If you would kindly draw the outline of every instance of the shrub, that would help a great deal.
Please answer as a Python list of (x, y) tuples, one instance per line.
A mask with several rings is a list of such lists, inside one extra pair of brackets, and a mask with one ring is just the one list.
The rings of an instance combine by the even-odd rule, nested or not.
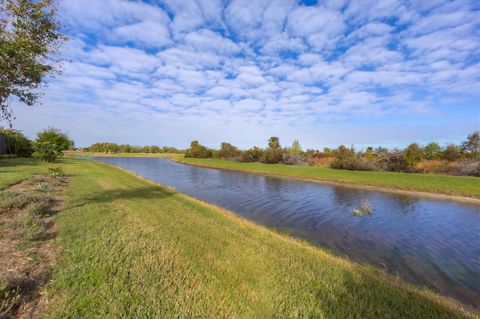
[(434, 142), (431, 142), (426, 146), (424, 150), (425, 152), (425, 158), (429, 160), (431, 160), (440, 159), (442, 150), (439, 144)]
[(263, 154), (260, 160), (262, 163), (271, 164), (276, 164), (281, 162), (283, 157), (283, 152), (281, 149), (277, 148), (267, 148), (263, 153)]
[(330, 166), (331, 168), (338, 169), (356, 170), (365, 171), (369, 171), (374, 170), (376, 169), (374, 161), (370, 161), (366, 158), (358, 156), (350, 156), (352, 157), (347, 157), (339, 159), (340, 158), (335, 158), (332, 162)]
[(423, 149), (416, 143), (412, 143), (414, 144), (411, 144), (404, 150), (403, 159), (406, 165), (410, 167), (415, 167), (418, 162), (422, 159), (423, 155)]
[(41, 159), (45, 162), (52, 162), (59, 158), (63, 156), (63, 151), (68, 149), (73, 146), (73, 141), (71, 141), (65, 133), (63, 133), (55, 129), (51, 128), (40, 132), (37, 134), (37, 138), (34, 143), (34, 148), (35, 152), (32, 154), (36, 157)]
[(223, 142), (221, 145), (218, 155), (219, 158), (226, 159), (233, 158), (237, 156), (240, 152), (237, 147), (234, 146), (229, 143)]
[(0, 129), (0, 134), (4, 134), (6, 136), (7, 150), (9, 154), (15, 155), (23, 157), (30, 157), (33, 151), (31, 141), (24, 136), (21, 132), (16, 130)]
[(292, 142), (292, 146), (286, 151), (290, 154), (299, 155), (301, 155), (303, 152), (302, 148), (298, 140), (297, 139)]
[(386, 171), (397, 172), (410, 172), (414, 171), (413, 167), (410, 166), (405, 163), (404, 158), (401, 152), (397, 150), (394, 150), (386, 155), (385, 157), (381, 159), (380, 166), (381, 169)]
[(191, 143), (191, 147), (186, 151), (185, 156), (185, 157), (196, 158), (211, 158), (212, 156), (212, 151), (208, 149), (204, 146), (198, 143), (198, 141), (192, 141)]
[(305, 158), (302, 155), (298, 154), (284, 153), (282, 156), (282, 163), (288, 165), (302, 165), (306, 164)]
[(260, 148), (258, 147), (254, 147), (241, 153), (239, 157), (239, 161), (244, 162), (258, 162), (262, 158), (263, 154), (264, 151)]
[(460, 159), (462, 156), (460, 149), (457, 145), (451, 144), (449, 144), (444, 150), (442, 155), (443, 159), (450, 161), (454, 161)]
[(54, 167), (52, 168), (48, 168), (49, 173), (52, 177), (57, 178), (62, 177), (64, 174), (63, 169), (60, 167)]

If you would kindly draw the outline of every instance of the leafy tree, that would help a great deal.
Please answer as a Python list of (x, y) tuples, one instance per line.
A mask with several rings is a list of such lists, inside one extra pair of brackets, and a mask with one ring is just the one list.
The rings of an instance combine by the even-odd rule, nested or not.
[(237, 147), (236, 147), (229, 143), (223, 142), (222, 144), (221, 142), (220, 152), (219, 150), (218, 157), (221, 158), (231, 158), (236, 156), (240, 153)]
[(283, 152), (278, 137), (271, 137), (268, 141), (268, 148), (264, 151), (260, 160), (262, 163), (273, 164), (281, 162), (283, 157)]
[(11, 123), (12, 114), (8, 103), (11, 96), (17, 96), (21, 102), (31, 106), (38, 100), (40, 94), (34, 91), (44, 82), (47, 75), (51, 75), (55, 70), (56, 61), (51, 60), (52, 54), (56, 52), (59, 46), (66, 38), (59, 30), (59, 24), (56, 20), (56, 9), (51, 0), (0, 0), (0, 118), (5, 119)]
[(454, 144), (449, 144), (444, 150), (442, 155), (443, 159), (450, 161), (455, 161), (461, 158), (462, 157), (461, 148)]
[(59, 158), (63, 156), (63, 151), (73, 147), (74, 144), (72, 140), (70, 140), (66, 134), (56, 129), (50, 128), (38, 133), (37, 134), (37, 138), (35, 141), (33, 146), (35, 151), (33, 154), (36, 157), (41, 159), (45, 162), (52, 162)]
[(292, 145), (290, 149), (288, 151), (290, 154), (299, 155), (303, 153), (302, 147), (297, 139), (295, 139), (292, 143)]
[(368, 148), (367, 146), (365, 153), (365, 157), (368, 159), (366, 160), (372, 161), (374, 158), (374, 152), (373, 147), (369, 146)]
[(272, 138), (271, 136), (269, 140), (268, 141), (268, 147), (272, 149), (277, 149), (281, 148), (279, 140), (279, 138), (274, 136)]
[(426, 146), (424, 150), (425, 152), (425, 158), (429, 160), (439, 159), (441, 156), (442, 149), (440, 145), (439, 144), (435, 142), (432, 142), (427, 145)]
[(6, 136), (7, 150), (8, 154), (14, 154), (18, 156), (27, 157), (31, 155), (33, 151), (31, 141), (24, 136), (21, 132), (16, 130), (0, 129), (0, 134), (4, 134)]
[(423, 157), (423, 149), (416, 143), (412, 143), (404, 150), (403, 159), (406, 165), (410, 167), (415, 167), (417, 163), (421, 161)]
[(189, 149), (188, 148), (185, 154), (185, 157), (198, 158), (211, 158), (212, 156), (212, 151), (208, 149), (204, 146), (200, 144), (196, 140), (191, 142), (191, 145)]
[(475, 131), (467, 137), (467, 138), (462, 144), (462, 150), (468, 157), (472, 158), (477, 161), (480, 160), (480, 131)]

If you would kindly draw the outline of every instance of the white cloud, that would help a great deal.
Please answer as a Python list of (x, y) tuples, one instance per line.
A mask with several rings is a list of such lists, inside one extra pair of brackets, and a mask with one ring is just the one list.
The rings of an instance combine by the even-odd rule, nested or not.
[(120, 41), (137, 43), (143, 46), (156, 48), (165, 46), (171, 43), (170, 34), (167, 25), (161, 22), (151, 21), (144, 21), (135, 23), (118, 27), (113, 30), (112, 37), (116, 40)]
[[(479, 52), (479, 12), (472, 1), (435, 1), (408, 3), (397, 1), (323, 1), (320, 5), (304, 6), (292, 0), (231, 1), (227, 4), (220, 0), (163, 1), (149, 2), (120, 0), (86, 1), (64, 0), (60, 3), (60, 11), (72, 39), (58, 55), (65, 59), (63, 74), (51, 81), (45, 95), (46, 109), (55, 113), (55, 120), (48, 120), (37, 110), (32, 111), (40, 124), (32, 123), (24, 111), (18, 111), (18, 124), (32, 128), (43, 127), (63, 122), (72, 123), (73, 134), (91, 142), (103, 134), (113, 134), (115, 128), (130, 122), (132, 136), (140, 136), (141, 131), (158, 132), (177, 141), (183, 136), (182, 144), (196, 136), (208, 138), (214, 141), (219, 138), (216, 132), (234, 130), (239, 141), (249, 144), (248, 137), (243, 137), (244, 127), (252, 128), (250, 137), (254, 144), (272, 134), (286, 132), (307, 138), (328, 123), (352, 124), (358, 121), (390, 121), (392, 117), (398, 119), (405, 114), (445, 114), (449, 108), (456, 119), (460, 118), (458, 105), (470, 105), (463, 118), (469, 119), (480, 88), (480, 66), (475, 62)], [(82, 123), (98, 123), (106, 126), (97, 135), (81, 133)], [(171, 123), (172, 134), (157, 128), (158, 123)], [(200, 118), (205, 130), (196, 129)]]

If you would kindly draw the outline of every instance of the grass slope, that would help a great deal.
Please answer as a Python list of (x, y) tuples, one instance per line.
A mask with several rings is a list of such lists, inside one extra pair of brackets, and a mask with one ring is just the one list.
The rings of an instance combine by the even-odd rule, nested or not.
[[(65, 209), (55, 217), (59, 234), (57, 241), (63, 248), (62, 256), (54, 271), (46, 293), (49, 299), (47, 318), (262, 318), (277, 317), (355, 318), (454, 318), (467, 316), (450, 302), (427, 291), (420, 290), (372, 268), (351, 263), (304, 242), (292, 239), (237, 217), (221, 209), (164, 188), (105, 164), (76, 159), (65, 159), (59, 164), (71, 177)], [(6, 185), (35, 172), (46, 172), (46, 166), (34, 160), (16, 160), (0, 161), (0, 185)]]
[(211, 159), (183, 158), (177, 158), (176, 161), (187, 164), (216, 168), (257, 173), (280, 175), (298, 178), (302, 178), (314, 180), (356, 184), (403, 190), (428, 192), (432, 193), (463, 196), (467, 197), (480, 198), (480, 178), (474, 177), (425, 174), (399, 173), (367, 171), (358, 171), (340, 170), (320, 167), (296, 166), (277, 164), (249, 163), (241, 163), (232, 161)]

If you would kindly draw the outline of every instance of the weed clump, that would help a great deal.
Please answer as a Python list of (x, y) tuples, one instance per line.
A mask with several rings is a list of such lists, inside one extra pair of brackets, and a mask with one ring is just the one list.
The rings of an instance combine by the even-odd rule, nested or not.
[(28, 193), (21, 193), (6, 191), (2, 191), (0, 194), (0, 209), (13, 209), (17, 208), (19, 209), (23, 208), (32, 203), (39, 202), (42, 198), (34, 194)]
[(0, 279), (0, 318), (6, 318), (17, 304), (19, 300), (20, 296), (19, 292), (17, 287), (12, 287), (8, 285), (5, 281)]
[(16, 230), (14, 237), (23, 239), (29, 241), (35, 241), (44, 239), (46, 237), (47, 229), (46, 225), (37, 215), (29, 214), (25, 214), (21, 219), (16, 222), (14, 226), (15, 226)]
[(53, 178), (58, 178), (64, 176), (64, 172), (61, 167), (53, 167), (48, 169), (50, 176), (55, 177)]
[(36, 190), (38, 191), (45, 192), (49, 191), (50, 188), (48, 183), (46, 182), (38, 182), (35, 186)]
[(43, 199), (43, 200), (29, 204), (26, 208), (25, 212), (29, 215), (38, 216), (44, 216), (49, 214), (51, 206), (50, 199), (47, 198)]

